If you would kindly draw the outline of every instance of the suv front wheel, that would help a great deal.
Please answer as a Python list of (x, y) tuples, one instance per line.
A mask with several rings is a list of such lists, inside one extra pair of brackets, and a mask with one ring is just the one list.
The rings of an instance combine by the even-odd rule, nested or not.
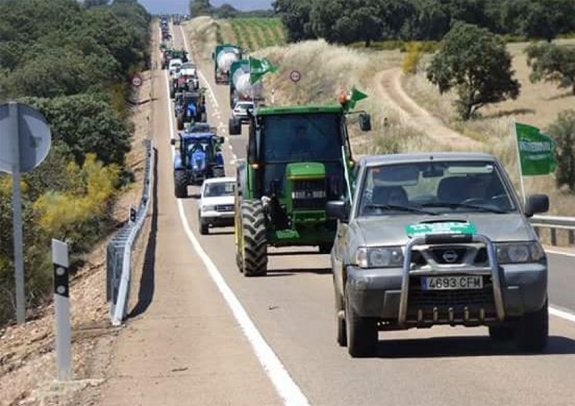
[(348, 351), (352, 357), (366, 357), (373, 356), (376, 351), (378, 340), (377, 320), (373, 319), (361, 317), (356, 313), (351, 305), (348, 297), (346, 297), (345, 304), (345, 317)]
[(548, 312), (548, 301), (546, 300), (542, 308), (534, 312), (523, 315), (516, 326), (516, 341), (519, 348), (524, 351), (533, 352), (538, 352), (543, 350), (547, 344), (548, 334), (548, 321), (549, 317)]

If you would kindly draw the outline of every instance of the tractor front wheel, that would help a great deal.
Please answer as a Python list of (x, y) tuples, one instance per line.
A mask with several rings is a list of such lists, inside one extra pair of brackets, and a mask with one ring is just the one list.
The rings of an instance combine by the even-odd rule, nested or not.
[(248, 277), (253, 276), (265, 276), (267, 273), (267, 241), (265, 216), (262, 204), (258, 201), (244, 201), (241, 206), (241, 221), (243, 245), (243, 259), (242, 257), (244, 275)]
[(174, 175), (175, 189), (175, 194), (176, 198), (185, 198), (188, 196), (187, 189), (187, 181), (185, 172), (181, 170), (177, 170)]

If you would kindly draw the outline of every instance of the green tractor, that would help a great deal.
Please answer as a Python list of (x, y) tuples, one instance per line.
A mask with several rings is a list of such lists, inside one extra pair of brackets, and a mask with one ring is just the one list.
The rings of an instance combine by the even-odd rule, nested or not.
[(336, 220), (329, 219), (326, 213), (326, 201), (343, 199), (350, 195), (350, 175), (353, 164), (347, 129), (348, 114), (359, 113), (359, 123), (362, 131), (369, 131), (371, 127), (370, 116), (364, 112), (349, 112), (345, 102), (340, 104), (281, 107), (259, 107), (251, 117), (246, 160), (238, 162), (235, 207), (235, 226), (236, 260), (239, 270), (246, 276), (261, 276), (267, 273), (267, 247), (306, 246), (318, 246), (320, 253), (328, 253), (332, 247), (337, 226)]

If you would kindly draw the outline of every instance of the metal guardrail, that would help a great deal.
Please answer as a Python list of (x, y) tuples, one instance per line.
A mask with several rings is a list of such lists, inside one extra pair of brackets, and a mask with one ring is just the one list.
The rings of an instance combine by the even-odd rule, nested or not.
[(539, 236), (540, 233), (540, 228), (550, 228), (550, 241), (553, 246), (557, 245), (557, 230), (566, 230), (568, 234), (568, 241), (569, 245), (575, 245), (575, 218), (571, 217), (549, 216), (536, 216), (531, 217), (530, 221)]
[[(154, 150), (151, 140), (145, 141), (146, 153), (144, 188), (139, 206), (135, 210), (135, 218), (131, 218), (116, 234), (108, 244), (107, 249), (107, 285), (106, 294), (110, 309), (111, 322), (115, 326), (121, 325), (127, 314), (127, 307), (130, 289), (132, 267), (131, 258), (133, 245), (137, 240), (148, 211), (150, 202), (151, 190), (154, 162)], [(129, 217), (134, 217), (132, 211)]]

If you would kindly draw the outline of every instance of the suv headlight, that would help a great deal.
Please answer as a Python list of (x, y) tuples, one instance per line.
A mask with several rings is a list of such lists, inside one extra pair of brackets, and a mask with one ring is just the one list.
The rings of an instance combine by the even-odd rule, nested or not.
[(211, 205), (206, 205), (202, 206), (202, 211), (215, 211), (215, 206)]
[(356, 250), (355, 261), (356, 265), (362, 268), (388, 268), (402, 266), (403, 262), (403, 255), (401, 247), (361, 247)]
[(528, 242), (504, 243), (496, 243), (495, 246), (497, 255), (497, 259), (500, 264), (522, 263), (537, 262), (541, 260), (545, 257), (545, 253), (541, 245), (538, 241), (532, 241)]

